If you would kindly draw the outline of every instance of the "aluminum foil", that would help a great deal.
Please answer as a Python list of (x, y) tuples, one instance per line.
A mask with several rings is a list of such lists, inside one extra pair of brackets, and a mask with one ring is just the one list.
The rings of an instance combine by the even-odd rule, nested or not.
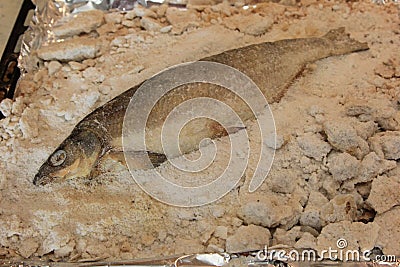
[(19, 66), (22, 70), (22, 73), (32, 71), (38, 68), (38, 67), (41, 62), (32, 52), (52, 42), (61, 42), (64, 40), (56, 37), (53, 32), (54, 27), (70, 20), (78, 13), (93, 10), (103, 10), (101, 11), (118, 10), (124, 12), (131, 10), (137, 5), (150, 6), (154, 4), (161, 4), (165, 2), (172, 5), (186, 6), (187, 0), (129, 0), (32, 0), (36, 7), (35, 11), (28, 29), (25, 33), (23, 38), (19, 60)]

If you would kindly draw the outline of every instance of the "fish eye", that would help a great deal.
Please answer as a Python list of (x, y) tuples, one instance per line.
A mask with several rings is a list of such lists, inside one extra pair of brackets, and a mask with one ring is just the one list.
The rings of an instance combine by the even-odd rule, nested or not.
[(63, 150), (59, 150), (54, 153), (53, 154), (50, 158), (50, 164), (55, 167), (61, 165), (66, 159), (66, 152)]

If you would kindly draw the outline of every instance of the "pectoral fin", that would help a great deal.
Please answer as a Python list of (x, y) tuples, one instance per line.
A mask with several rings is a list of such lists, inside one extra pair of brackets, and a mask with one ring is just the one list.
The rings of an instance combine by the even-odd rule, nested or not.
[[(159, 167), (163, 162), (167, 161), (167, 157), (163, 154), (149, 151), (125, 151), (112, 149), (107, 153), (110, 158), (121, 163), (126, 166), (126, 160), (129, 160), (129, 165), (135, 169), (149, 169)], [(150, 159), (151, 165), (146, 158), (146, 157)]]

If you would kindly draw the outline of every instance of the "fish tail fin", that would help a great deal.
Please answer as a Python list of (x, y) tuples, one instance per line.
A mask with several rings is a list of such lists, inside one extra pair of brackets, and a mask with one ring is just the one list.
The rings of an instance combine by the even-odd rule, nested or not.
[(367, 43), (365, 42), (360, 42), (350, 37), (350, 34), (346, 33), (344, 26), (339, 28), (331, 30), (325, 34), (322, 38), (323, 38), (329, 41), (332, 45), (332, 54), (335, 55), (339, 55), (354, 52), (368, 50), (369, 48)]
[(166, 156), (167, 155), (165, 155), (161, 153), (152, 152), (148, 152), (148, 155), (153, 166), (156, 167), (160, 166), (163, 163), (168, 160)]

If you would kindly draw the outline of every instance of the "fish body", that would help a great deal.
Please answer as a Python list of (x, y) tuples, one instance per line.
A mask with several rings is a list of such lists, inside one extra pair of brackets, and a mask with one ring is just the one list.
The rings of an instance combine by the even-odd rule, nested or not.
[[(220, 54), (201, 59), (201, 60), (221, 63), (237, 69), (247, 75), (258, 86), (269, 103), (278, 102), (284, 95), (288, 87), (301, 72), (308, 63), (324, 58), (368, 49), (368, 45), (352, 39), (345, 32), (343, 27), (331, 31), (319, 38), (292, 39), (261, 43), (227, 51)], [(69, 136), (54, 152), (40, 168), (33, 181), (36, 186), (76, 178), (91, 178), (96, 177), (98, 168), (103, 158), (107, 155), (122, 152), (122, 130), (125, 112), (132, 97), (141, 85), (137, 85), (98, 108), (78, 123)], [(154, 166), (158, 165), (166, 160), (159, 136), (164, 122), (170, 112), (178, 105), (190, 99), (201, 97), (208, 97), (219, 100), (232, 107), (244, 122), (255, 117), (246, 104), (233, 93), (217, 85), (201, 83), (185, 84), (167, 93), (153, 108), (146, 125), (146, 143), (148, 151), (133, 151), (133, 153), (148, 153)], [(202, 119), (186, 126), (181, 130), (179, 143), (180, 151), (176, 156), (198, 149), (199, 142), (205, 138), (214, 138), (227, 135), (227, 131), (214, 121), (209, 119)], [(152, 167), (138, 165), (138, 169)]]

